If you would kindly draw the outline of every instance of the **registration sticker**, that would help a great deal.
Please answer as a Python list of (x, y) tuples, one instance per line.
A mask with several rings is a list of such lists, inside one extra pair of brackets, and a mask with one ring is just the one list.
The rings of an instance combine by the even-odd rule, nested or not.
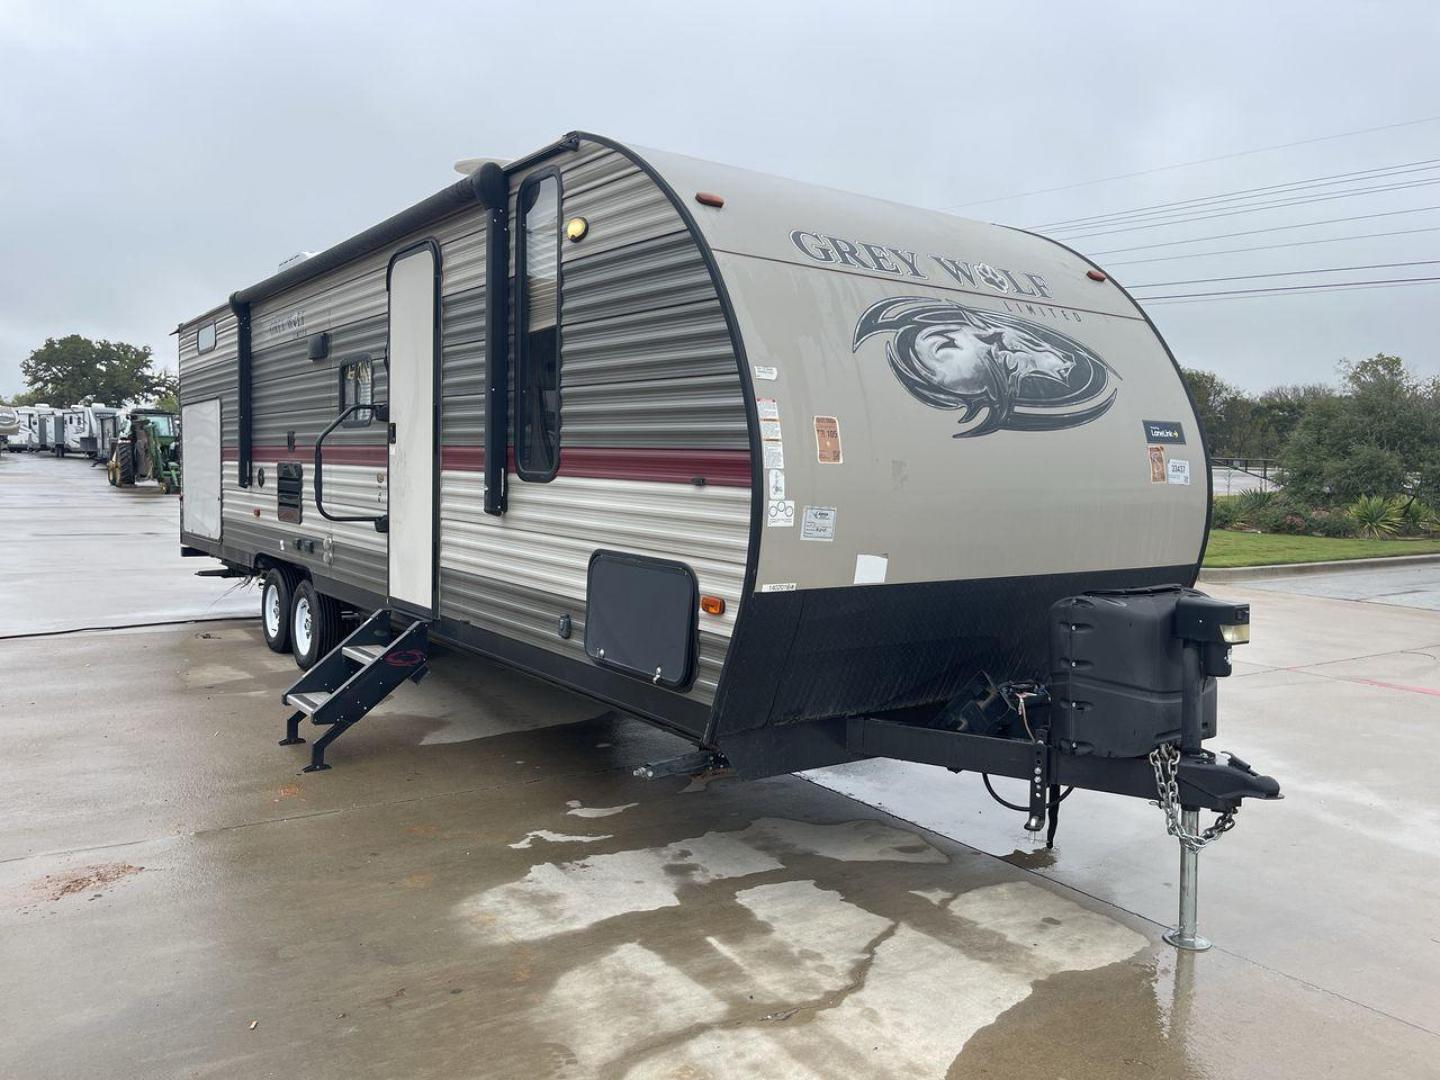
[(835, 507), (805, 506), (801, 535), (803, 540), (824, 541), (834, 541), (837, 512)]
[(814, 416), (814, 427), (818, 462), (822, 464), (840, 464), (843, 460), (841, 441), (838, 418), (831, 416)]

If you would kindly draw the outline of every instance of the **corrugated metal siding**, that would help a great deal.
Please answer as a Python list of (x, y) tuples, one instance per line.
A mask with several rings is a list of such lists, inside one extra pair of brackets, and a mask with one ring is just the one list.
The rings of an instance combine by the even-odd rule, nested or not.
[[(749, 450), (743, 392), (723, 313), (702, 257), (674, 207), (643, 171), (615, 151), (587, 144), (535, 166), (562, 170), (563, 218), (585, 216), (591, 229), (582, 243), (563, 243), (561, 442), (563, 449)], [(744, 488), (564, 476), (544, 485), (510, 479), (510, 510), (501, 520), (483, 514), (483, 473), (448, 469), (441, 478), (441, 613), (582, 661), (586, 571), (591, 553), (603, 547), (681, 561), (695, 568), (702, 592), (726, 597), (727, 613), (721, 620), (702, 615), (699, 674), (689, 696), (711, 701), (741, 596), (749, 537), (750, 491)], [(257, 305), (253, 313), (255, 446), (281, 446), (292, 429), (305, 474), (305, 522), (297, 527), (276, 521), (274, 485), (240, 489), (227, 462), (224, 515), (226, 544), (277, 554), (284, 539), (302, 536), (330, 540), (327, 572), (383, 595), (386, 581), (386, 538), (367, 525), (346, 525), (323, 520), (313, 508), (311, 450), (314, 438), (338, 411), (337, 366), (352, 354), (368, 351), (375, 363), (376, 400), (384, 400), (385, 273), (391, 254), (420, 235)], [(446, 447), (483, 447), (485, 370), (485, 215), (467, 210), (425, 232), (442, 243), (442, 441)], [(327, 507), (370, 506), (384, 486), (383, 467), (326, 466)], [(373, 432), (338, 430), (326, 446), (383, 445), (379, 424)], [(322, 330), (331, 333), (331, 358), (318, 363), (306, 359), (305, 340)], [(554, 633), (559, 614), (570, 614), (576, 631), (568, 642)], [(235, 446), (232, 398), (225, 445)], [(511, 177), (512, 208), (523, 173)], [(233, 318), (228, 368), (233, 389)], [(323, 567), (320, 554), (301, 562)]]
[[(509, 633), (531, 644), (584, 659), (583, 632), (586, 578), (590, 557), (599, 547), (685, 562), (695, 571), (701, 592), (726, 599), (726, 614), (718, 618), (702, 615), (703, 631), (717, 642), (728, 642), (742, 593), (748, 537), (750, 491), (740, 488), (561, 477), (547, 484), (511, 483), (509, 509), (502, 519), (482, 514), (484, 481), (482, 472), (446, 470), (441, 481), (441, 603), (444, 614), (490, 629)], [(703, 673), (692, 692), (709, 700), (719, 667), (708, 676)], [(557, 619), (568, 613), (578, 628), (568, 642), (557, 636)]]

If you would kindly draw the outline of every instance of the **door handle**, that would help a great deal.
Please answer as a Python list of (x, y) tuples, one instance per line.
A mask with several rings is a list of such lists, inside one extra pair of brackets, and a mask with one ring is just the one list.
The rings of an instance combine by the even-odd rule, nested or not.
[(396, 425), (393, 421), (388, 424), (388, 443), (394, 445), (397, 440)]

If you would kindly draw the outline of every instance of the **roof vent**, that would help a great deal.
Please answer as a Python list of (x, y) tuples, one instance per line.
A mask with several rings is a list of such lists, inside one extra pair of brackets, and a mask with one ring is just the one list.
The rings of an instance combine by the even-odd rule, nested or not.
[(312, 251), (300, 251), (282, 260), (278, 265), (278, 269), (283, 270), (291, 266), (307, 260), (313, 257), (317, 253)]

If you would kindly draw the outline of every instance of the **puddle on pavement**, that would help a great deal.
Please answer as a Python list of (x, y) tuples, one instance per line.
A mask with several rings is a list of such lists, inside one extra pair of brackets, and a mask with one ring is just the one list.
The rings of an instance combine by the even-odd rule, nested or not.
[[(1056, 979), (1090, 979), (1115, 989), (1062, 994), (1067, 1009), (1087, 1001), (1098, 1010), (1117, 998), (1156, 1014), (1152, 970), (1134, 961), (1151, 943), (1133, 929), (1029, 880), (984, 882), (985, 874), (964, 874), (975, 886), (957, 892), (957, 867), (920, 834), (870, 819), (823, 824), (771, 817), (654, 846), (534, 863), (521, 878), (472, 895), (454, 910), (478, 947), (522, 951), (530, 1003), (520, 1019), (529, 1032), (512, 1031), (516, 1064), (535, 1047), (545, 1046), (549, 1076), (813, 1077), (944, 1076), (961, 1057), (999, 1061), (1016, 1040), (994, 1034)], [(1028, 1049), (1054, 1033), (1048, 1014)]]

